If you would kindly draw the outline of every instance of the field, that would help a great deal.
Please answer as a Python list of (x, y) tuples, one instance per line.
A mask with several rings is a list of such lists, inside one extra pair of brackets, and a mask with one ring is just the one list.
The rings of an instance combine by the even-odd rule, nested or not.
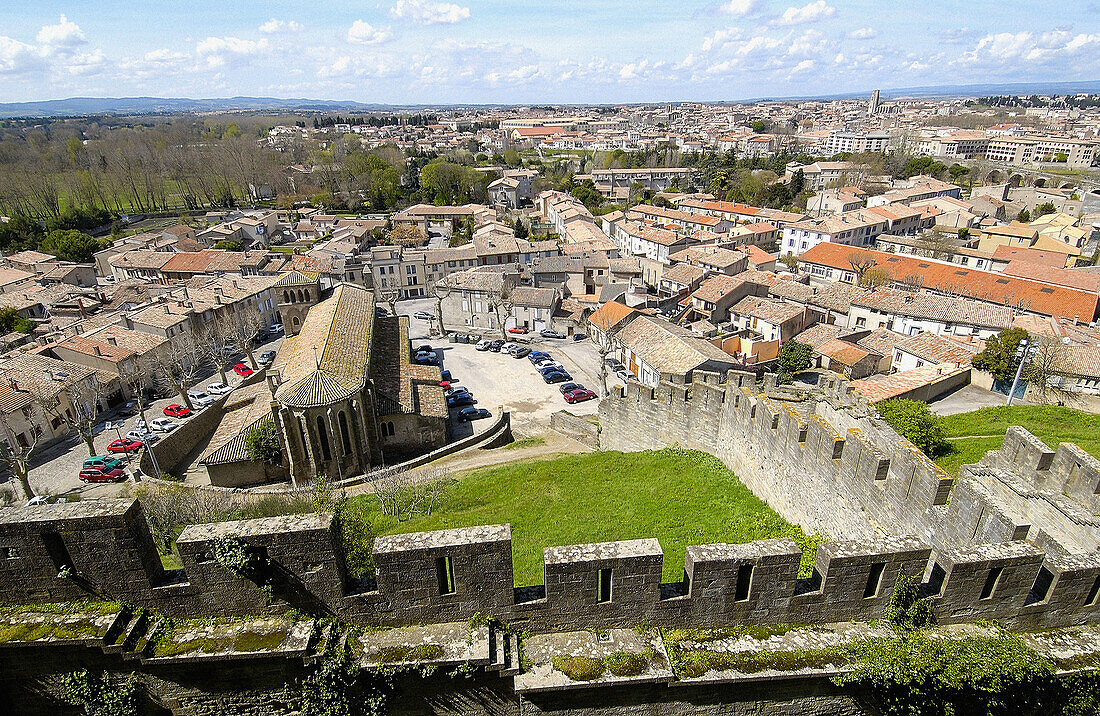
[(522, 586), (543, 583), (543, 547), (653, 537), (658, 539), (664, 551), (664, 580), (673, 582), (682, 578), (686, 545), (721, 542), (738, 543), (784, 536), (796, 539), (804, 552), (803, 566), (811, 565), (818, 538), (805, 536), (797, 526), (791, 525), (755, 496), (716, 458), (700, 452), (670, 449), (633, 453), (605, 452), (569, 456), (538, 462), (524, 462), (477, 470), (464, 474), (448, 488), (442, 504), (432, 514), (401, 522), (380, 513), (374, 496), (357, 497), (375, 534), (389, 534), (510, 522), (512, 529), (515, 584)]
[(947, 416), (941, 420), (947, 436), (951, 442), (952, 450), (935, 461), (951, 475), (957, 475), (961, 464), (977, 463), (987, 451), (1001, 448), (1006, 429), (1012, 425), (1020, 425), (1041, 439), (1052, 449), (1056, 449), (1060, 442), (1074, 442), (1091, 455), (1100, 456), (1100, 415), (1080, 411), (1065, 407), (1024, 405), (986, 408), (971, 412)]

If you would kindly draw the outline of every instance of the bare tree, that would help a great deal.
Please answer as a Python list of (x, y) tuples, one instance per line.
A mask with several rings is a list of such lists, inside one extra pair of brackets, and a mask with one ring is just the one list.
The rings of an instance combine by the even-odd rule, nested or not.
[(255, 358), (253, 341), (263, 324), (262, 314), (256, 306), (240, 303), (237, 310), (228, 317), (229, 334), (248, 358), (250, 366), (254, 371), (259, 367)]
[(226, 369), (226, 361), (229, 351), (229, 347), (234, 341), (232, 324), (223, 313), (215, 313), (213, 318), (200, 333), (197, 339), (201, 349), (209, 360), (213, 361), (223, 384), (228, 384)]
[(96, 455), (94, 444), (94, 430), (97, 425), (100, 411), (100, 401), (107, 396), (107, 386), (99, 381), (94, 371), (82, 380), (74, 380), (63, 389), (51, 394), (45, 387), (35, 391), (35, 400), (51, 419), (62, 422), (78, 434), (85, 443), (91, 457)]
[(917, 241), (917, 246), (926, 256), (937, 259), (944, 259), (949, 257), (957, 251), (958, 245), (946, 234), (938, 229), (935, 229), (922, 235)]
[(451, 293), (451, 288), (446, 282), (446, 278), (432, 281), (429, 286), (429, 290), (435, 298), (436, 308), (436, 317), (440, 334), (441, 336), (446, 334), (443, 321), (443, 300)]
[(608, 358), (615, 346), (614, 333), (614, 324), (609, 313), (605, 311), (598, 311), (587, 319), (594, 329), (591, 333), (592, 339), (596, 347), (599, 361), (598, 372), (599, 383), (601, 391), (600, 396), (604, 397), (608, 394), (607, 381), (609, 373)]
[(145, 411), (147, 407), (146, 400), (146, 393), (154, 387), (155, 373), (152, 360), (134, 358), (121, 364), (119, 375), (120, 380), (133, 396), (142, 422), (146, 423)]
[(396, 304), (400, 297), (399, 287), (393, 286), (391, 287), (383, 287), (377, 289), (378, 297), (389, 309), (390, 315), (397, 316)]
[(155, 379), (159, 385), (176, 391), (185, 405), (190, 409), (195, 408), (186, 392), (194, 383), (208, 357), (199, 342), (189, 336), (170, 341), (161, 351), (156, 352), (153, 363)]
[(1041, 402), (1046, 404), (1052, 396), (1063, 392), (1054, 379), (1065, 371), (1065, 353), (1063, 344), (1056, 340), (1045, 337), (1033, 337), (1029, 340), (1031, 346), (1028, 353), (1028, 362), (1024, 369), (1023, 376), (1035, 389)]
[(864, 274), (876, 264), (876, 259), (870, 252), (859, 250), (855, 250), (847, 255), (847, 261), (856, 274), (856, 284), (861, 284)]
[(19, 484), (22, 490), (24, 499), (28, 500), (34, 497), (35, 493), (30, 483), (29, 477), (31, 456), (37, 446), (41, 436), (41, 428), (34, 426), (30, 427), (29, 434), (23, 433), (23, 441), (19, 440), (10, 420), (10, 415), (0, 415), (0, 466), (11, 473)]
[(401, 469), (383, 470), (372, 483), (383, 514), (397, 517), (399, 521), (406, 521), (416, 515), (430, 515), (441, 500), (448, 482), (449, 471), (445, 468), (429, 466), (416, 471)]
[(859, 282), (860, 286), (873, 290), (878, 287), (888, 285), (891, 280), (891, 274), (888, 269), (881, 267), (872, 267), (864, 272)]
[(511, 315), (514, 304), (513, 291), (513, 284), (508, 280), (504, 278), (501, 288), (499, 292), (489, 291), (487, 301), (497, 320), (502, 339), (507, 340), (507, 319)]

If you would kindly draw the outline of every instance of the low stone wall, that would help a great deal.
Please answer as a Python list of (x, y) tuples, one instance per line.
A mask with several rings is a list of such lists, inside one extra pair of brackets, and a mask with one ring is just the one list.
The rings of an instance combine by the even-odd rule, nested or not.
[(552, 413), (550, 424), (552, 429), (570, 438), (595, 449), (599, 448), (599, 424), (583, 417), (574, 415), (564, 410)]

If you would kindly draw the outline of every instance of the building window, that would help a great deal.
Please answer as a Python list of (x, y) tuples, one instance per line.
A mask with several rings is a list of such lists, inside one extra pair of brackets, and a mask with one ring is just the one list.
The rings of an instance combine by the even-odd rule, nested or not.
[(323, 460), (327, 461), (331, 460), (331, 451), (325, 422), (323, 416), (317, 416), (316, 421), (318, 436), (318, 440), (320, 444), (322, 452)]
[(351, 444), (346, 415), (344, 411), (340, 411), (338, 417), (340, 431), (343, 450), (343, 455), (348, 455), (351, 451)]
[(599, 569), (597, 575), (597, 603), (609, 603), (612, 599), (612, 569)]
[(436, 571), (440, 595), (448, 595), (456, 593), (456, 589), (452, 558), (450, 556), (436, 558)]
[(738, 567), (737, 579), (735, 593), (735, 601), (747, 601), (750, 595), (751, 583), (754, 570), (754, 565), (750, 564), (745, 564)]

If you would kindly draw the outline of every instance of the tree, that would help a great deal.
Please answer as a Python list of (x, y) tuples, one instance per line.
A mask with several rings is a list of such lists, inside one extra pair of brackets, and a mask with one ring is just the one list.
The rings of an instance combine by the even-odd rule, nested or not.
[(416, 515), (430, 515), (439, 502), (447, 485), (449, 472), (446, 468), (429, 466), (415, 471), (403, 468), (382, 469), (370, 483), (379, 502), (382, 514), (395, 517), (400, 521), (405, 521)]
[(265, 418), (261, 423), (247, 432), (245, 436), (245, 449), (249, 459), (255, 462), (260, 462), (270, 465), (280, 465), (282, 461), (282, 448), (280, 438), (272, 421)]
[(803, 192), (805, 184), (805, 177), (803, 169), (799, 168), (793, 174), (790, 183), (790, 191), (793, 196), (797, 196)]
[(228, 384), (226, 369), (226, 364), (229, 352), (229, 346), (233, 344), (233, 329), (229, 318), (222, 312), (216, 312), (210, 322), (201, 332), (198, 338), (199, 345), (207, 360), (212, 361), (216, 367), (223, 384)]
[(213, 247), (215, 249), (220, 249), (228, 251), (241, 251), (241, 241), (223, 240), (215, 243)]
[(1026, 209), (1022, 209), (1018, 214), (1016, 218), (1019, 222), (1025, 223), (1029, 223), (1032, 219), (1030, 212)]
[(529, 234), (527, 226), (522, 218), (518, 218), (515, 223), (514, 232), (514, 236), (518, 239), (527, 239)]
[(1029, 341), (1028, 361), (1024, 367), (1022, 377), (1033, 386), (1038, 395), (1040, 402), (1047, 403), (1052, 394), (1061, 392), (1058, 387), (1054, 385), (1052, 379), (1061, 374), (1064, 369), (1064, 347), (1062, 343), (1053, 339), (1044, 337), (1033, 337)]
[(439, 333), (441, 336), (446, 334), (443, 321), (442, 311), (443, 300), (451, 293), (451, 288), (444, 278), (430, 281), (429, 286), (429, 292), (435, 297), (436, 307), (436, 318), (438, 322)]
[(18, 310), (12, 307), (0, 308), (0, 335), (6, 334), (15, 331), (28, 334), (32, 332), (34, 327), (33, 323), (19, 314)]
[(947, 258), (957, 250), (957, 246), (948, 235), (938, 229), (933, 229), (932, 231), (922, 234), (917, 242), (917, 246), (923, 251), (925, 255), (932, 258), (941, 259)]
[(100, 382), (96, 374), (93, 372), (83, 379), (72, 381), (62, 389), (51, 395), (45, 387), (36, 392), (35, 399), (49, 417), (64, 424), (77, 433), (85, 443), (91, 457), (96, 455), (94, 444), (94, 431), (97, 426), (101, 400), (107, 396), (107, 386)]
[(33, 425), (30, 430), (21, 433), (24, 439), (20, 440), (12, 422), (14, 416), (4, 413), (0, 418), (0, 465), (14, 476), (23, 491), (23, 497), (28, 500), (34, 497), (35, 493), (30, 483), (29, 476), (31, 465), (31, 457), (41, 437), (41, 429)]
[(242, 301), (223, 310), (232, 311), (227, 315), (228, 334), (240, 350), (244, 352), (253, 371), (258, 370), (258, 366), (254, 353), (254, 340), (259, 330), (264, 324), (262, 313), (255, 305), (249, 305)]
[(513, 286), (508, 279), (504, 279), (501, 288), (498, 292), (489, 290), (487, 302), (497, 319), (502, 339), (507, 340), (507, 319), (511, 315), (514, 304), (512, 293)]
[(591, 333), (591, 338), (596, 346), (599, 361), (598, 368), (598, 376), (600, 388), (600, 398), (604, 397), (608, 394), (607, 381), (609, 373), (608, 358), (615, 348), (614, 329), (615, 325), (609, 312), (605, 311), (598, 311), (587, 319), (594, 329)]
[(122, 383), (134, 397), (141, 420), (145, 423), (146, 398), (146, 394), (154, 386), (154, 367), (152, 362), (146, 359), (140, 359), (136, 358), (123, 362), (120, 366), (119, 378)]
[(875, 266), (865, 271), (859, 282), (860, 286), (874, 291), (876, 288), (890, 284), (892, 280), (892, 275), (890, 271), (884, 267)]
[(779, 348), (777, 359), (778, 378), (777, 383), (784, 384), (792, 382), (793, 376), (798, 373), (807, 369), (810, 365), (812, 357), (812, 350), (810, 346), (793, 340), (789, 340)]
[(208, 354), (199, 341), (190, 336), (182, 336), (171, 341), (154, 354), (153, 364), (155, 379), (159, 385), (176, 391), (185, 405), (190, 409), (194, 407), (187, 393), (208, 359)]
[(1037, 219), (1045, 215), (1057, 213), (1057, 208), (1053, 202), (1047, 201), (1036, 206), (1032, 218)]
[(407, 247), (414, 247), (421, 246), (427, 243), (428, 237), (417, 225), (407, 224), (401, 224), (393, 228), (390, 235), (391, 243), (398, 246)]
[(949, 445), (939, 416), (932, 413), (928, 405), (922, 402), (905, 399), (894, 398), (878, 402), (875, 407), (884, 421), (900, 435), (910, 441), (931, 458), (948, 451)]
[(509, 148), (503, 153), (503, 160), (506, 165), (513, 168), (521, 166), (522, 161), (520, 155), (515, 149)]
[(1029, 338), (1026, 330), (1019, 328), (1003, 329), (998, 335), (990, 337), (986, 342), (985, 348), (974, 356), (971, 363), (973, 367), (991, 373), (994, 379), (999, 382), (1007, 382), (1013, 380), (1021, 359), (1016, 355), (1021, 341)]
[(53, 255), (63, 260), (78, 263), (89, 263), (93, 261), (95, 253), (109, 246), (109, 241), (96, 239), (77, 230), (58, 230), (50, 233), (39, 245), (39, 250)]
[(867, 251), (855, 250), (847, 255), (847, 261), (856, 275), (856, 284), (861, 283), (866, 272), (876, 265), (876, 260), (873, 254)]

